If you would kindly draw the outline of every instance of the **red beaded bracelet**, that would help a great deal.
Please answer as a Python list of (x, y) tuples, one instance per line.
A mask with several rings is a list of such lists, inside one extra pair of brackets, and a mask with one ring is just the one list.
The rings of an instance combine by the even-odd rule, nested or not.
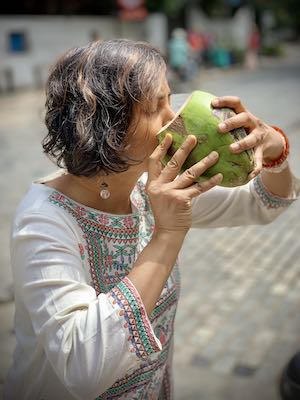
[(268, 163), (263, 163), (263, 168), (274, 168), (278, 167), (286, 161), (290, 151), (290, 146), (288, 138), (284, 132), (279, 128), (275, 126), (272, 126), (273, 129), (280, 133), (284, 143), (284, 149), (280, 157), (279, 158)]

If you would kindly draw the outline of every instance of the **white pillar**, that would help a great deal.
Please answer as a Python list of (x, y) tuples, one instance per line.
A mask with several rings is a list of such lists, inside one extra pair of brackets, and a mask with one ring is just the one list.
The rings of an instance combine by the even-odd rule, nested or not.
[(168, 26), (167, 17), (162, 13), (150, 13), (145, 23), (145, 30), (146, 40), (153, 45), (162, 51), (162, 53), (166, 53), (167, 48), (168, 34)]

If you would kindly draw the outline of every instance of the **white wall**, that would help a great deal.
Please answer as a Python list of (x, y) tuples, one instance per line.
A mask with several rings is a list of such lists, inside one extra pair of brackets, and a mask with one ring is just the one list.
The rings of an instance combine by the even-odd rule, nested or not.
[(246, 49), (253, 23), (254, 17), (252, 11), (247, 7), (242, 7), (237, 12), (233, 18), (219, 18), (209, 19), (199, 8), (190, 8), (188, 15), (188, 24), (189, 28), (196, 28), (203, 32), (208, 32), (216, 34), (220, 44), (238, 49)]
[(168, 24), (166, 15), (159, 13), (150, 14), (145, 22), (145, 35), (148, 41), (158, 48), (165, 54), (167, 50), (168, 32)]
[[(17, 88), (35, 85), (45, 81), (49, 67), (59, 56), (69, 48), (82, 45), (90, 41), (92, 32), (97, 32), (100, 38), (105, 39), (120, 37), (126, 37), (132, 39), (147, 40), (151, 41), (151, 37), (148, 39), (149, 32), (146, 28), (146, 22), (122, 22), (112, 17), (108, 17), (42, 16), (0, 16), (0, 90), (6, 90), (8, 84), (6, 76), (8, 70), (12, 76), (13, 86)], [(27, 33), (29, 48), (27, 52), (22, 54), (13, 54), (8, 51), (8, 34), (15, 31), (23, 31)], [(155, 38), (156, 44), (163, 50), (167, 39), (166, 32), (163, 25), (162, 29), (157, 29)]]

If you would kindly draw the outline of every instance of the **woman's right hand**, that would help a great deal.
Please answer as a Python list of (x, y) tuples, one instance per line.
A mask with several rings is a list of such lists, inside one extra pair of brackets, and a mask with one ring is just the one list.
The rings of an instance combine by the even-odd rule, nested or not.
[(214, 151), (180, 175), (179, 175), (181, 168), (189, 154), (198, 142), (195, 136), (188, 136), (185, 141), (170, 160), (164, 168), (162, 162), (172, 142), (172, 136), (168, 133), (162, 142), (157, 147), (149, 158), (148, 171), (148, 179), (146, 187), (155, 220), (155, 232), (176, 232), (186, 234), (192, 223), (192, 213), (191, 206), (193, 198), (221, 183), (223, 178), (222, 174), (218, 174), (206, 181), (201, 183), (195, 182), (204, 172), (218, 161), (218, 152)]
[(191, 199), (220, 183), (223, 175), (219, 174), (204, 182), (196, 183), (194, 181), (218, 160), (218, 153), (214, 152), (179, 175), (182, 165), (196, 144), (196, 136), (189, 136), (164, 168), (162, 162), (172, 142), (172, 137), (169, 133), (164, 140), (154, 151), (149, 159), (148, 172), (148, 180), (146, 186), (155, 220), (155, 231), (149, 243), (138, 256), (128, 277), (139, 293), (148, 315), (150, 315), (155, 307), (167, 280), (175, 264), (186, 234), (192, 223)]

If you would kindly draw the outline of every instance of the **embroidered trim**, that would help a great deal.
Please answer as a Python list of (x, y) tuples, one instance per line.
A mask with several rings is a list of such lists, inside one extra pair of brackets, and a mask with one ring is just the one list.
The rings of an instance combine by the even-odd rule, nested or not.
[[(171, 337), (169, 341), (165, 346), (163, 350), (159, 354), (157, 359), (146, 364), (142, 365), (137, 369), (128, 375), (123, 378), (118, 379), (106, 392), (99, 396), (96, 400), (103, 400), (117, 398), (121, 398), (124, 394), (129, 393), (136, 393), (137, 388), (143, 388), (145, 391), (145, 385), (149, 384), (153, 379), (155, 373), (159, 371), (159, 375), (162, 379), (163, 376), (159, 370), (164, 366), (167, 360), (169, 352), (171, 341)], [(162, 385), (162, 381), (160, 378), (160, 382), (156, 382), (158, 387), (158, 384)], [(165, 370), (165, 374), (169, 374), (169, 370)], [(144, 391), (143, 395), (149, 394)]]
[(159, 399), (167, 400), (171, 400), (172, 396), (172, 385), (170, 381), (171, 376), (170, 374), (168, 365), (166, 365), (166, 366), (163, 379), (162, 390), (163, 392)]
[(178, 295), (178, 289), (174, 286), (171, 291), (168, 291), (165, 296), (162, 296), (158, 301), (149, 318), (151, 322), (152, 322), (165, 312), (168, 308), (172, 307), (173, 304), (177, 303)]
[(130, 340), (134, 347), (137, 357), (144, 359), (147, 359), (150, 354), (162, 350), (156, 341), (148, 318), (146, 314), (146, 311), (139, 295), (136, 289), (129, 279), (126, 277), (111, 291), (111, 295), (118, 304), (125, 312), (124, 316), (127, 322), (130, 333)]
[(276, 209), (282, 207), (287, 207), (294, 202), (294, 199), (292, 199), (282, 198), (273, 194), (269, 192), (263, 183), (259, 175), (253, 180), (253, 183), (255, 191), (264, 205), (264, 206), (268, 208), (272, 208)]

